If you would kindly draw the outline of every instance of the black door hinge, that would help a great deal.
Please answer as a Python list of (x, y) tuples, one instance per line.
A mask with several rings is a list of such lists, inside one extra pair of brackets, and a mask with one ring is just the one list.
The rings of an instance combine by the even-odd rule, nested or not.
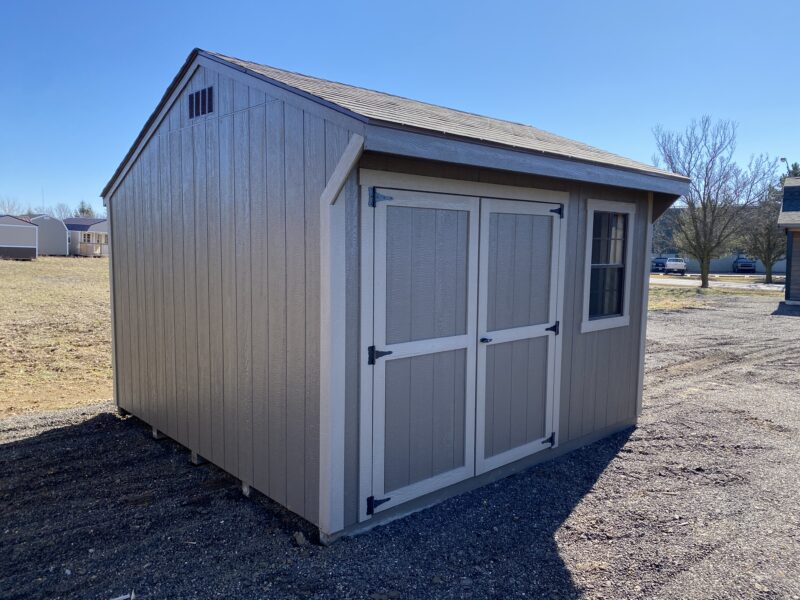
[(389, 201), (394, 199), (390, 196), (382, 194), (374, 187), (369, 187), (369, 200), (368, 205), (371, 207), (375, 207), (378, 201)]
[(560, 218), (563, 218), (563, 205), (559, 205), (558, 208), (551, 209), (550, 212), (554, 213), (559, 215)]
[(373, 515), (375, 510), (378, 506), (387, 502), (391, 500), (390, 496), (382, 499), (377, 499), (373, 496), (369, 496), (367, 499), (367, 515)]
[(380, 358), (384, 356), (392, 354), (392, 351), (381, 351), (377, 350), (375, 346), (368, 346), (368, 364), (374, 366), (376, 359)]
[(552, 448), (555, 444), (555, 436), (556, 436), (555, 432), (552, 432), (549, 437), (542, 441), (542, 444), (549, 444)]
[(555, 333), (555, 335), (559, 335), (560, 331), (560, 321), (556, 321), (556, 323), (552, 326), (546, 329), (546, 331), (551, 331)]

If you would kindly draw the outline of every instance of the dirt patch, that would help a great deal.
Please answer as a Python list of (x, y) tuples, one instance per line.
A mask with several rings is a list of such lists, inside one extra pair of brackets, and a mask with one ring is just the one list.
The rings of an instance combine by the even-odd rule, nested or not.
[(774, 300), (721, 294), (703, 311), (656, 312), (650, 319), (644, 411), (639, 427), (360, 536), (325, 548), (312, 543), (314, 532), (305, 522), (262, 497), (244, 499), (235, 481), (211, 465), (191, 466), (187, 451), (169, 440), (153, 441), (148, 428), (133, 418), (119, 419), (107, 403), (81, 409), (26, 415), (0, 420), (0, 594), (4, 598), (113, 598), (134, 591), (137, 598), (194, 597), (345, 598), (708, 598), (800, 598), (800, 516), (796, 508), (800, 489), (799, 404), (800, 372), (784, 367), (795, 363), (800, 317), (776, 315)]
[(112, 397), (111, 336), (109, 298), (109, 260), (71, 257), (41, 257), (34, 261), (0, 261), (0, 396), (0, 415), (18, 414), (22, 412), (57, 409), (95, 403)]

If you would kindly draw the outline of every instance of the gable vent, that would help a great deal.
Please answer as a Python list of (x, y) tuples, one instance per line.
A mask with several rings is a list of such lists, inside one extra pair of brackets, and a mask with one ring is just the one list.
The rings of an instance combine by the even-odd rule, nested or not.
[(213, 92), (213, 87), (210, 87), (188, 94), (189, 117), (190, 119), (213, 112), (213, 105), (214, 101)]

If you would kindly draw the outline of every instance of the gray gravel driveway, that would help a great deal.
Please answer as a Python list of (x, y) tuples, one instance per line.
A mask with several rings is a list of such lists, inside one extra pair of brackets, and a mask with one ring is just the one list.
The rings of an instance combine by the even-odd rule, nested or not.
[(569, 455), (331, 547), (296, 543), (295, 532), (314, 535), (305, 523), (263, 498), (243, 499), (234, 480), (212, 466), (191, 467), (185, 450), (169, 440), (154, 442), (144, 424), (118, 418), (108, 406), (0, 420), (0, 598), (115, 598), (134, 591), (137, 598), (602, 598), (800, 598), (800, 314), (778, 309), (774, 299), (742, 296), (720, 296), (711, 309), (652, 314), (650, 321), (644, 413), (639, 426)]

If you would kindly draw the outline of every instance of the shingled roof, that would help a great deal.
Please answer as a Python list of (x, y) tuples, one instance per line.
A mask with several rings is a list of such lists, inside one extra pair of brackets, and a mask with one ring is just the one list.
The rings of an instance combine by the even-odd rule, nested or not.
[(368, 125), (388, 126), (536, 154), (542, 156), (581, 162), (672, 180), (684, 185), (688, 178), (527, 125), (440, 106), (395, 95), (292, 72), (210, 51), (195, 49), (189, 56), (118, 169), (101, 194), (105, 196), (146, 133), (195, 59), (199, 56), (224, 64), (262, 79), (339, 111)]
[(86, 231), (93, 225), (104, 222), (107, 219), (101, 218), (74, 217), (63, 219), (63, 221), (69, 231)]
[(800, 227), (800, 177), (787, 177), (784, 182), (784, 189), (782, 209), (777, 223), (782, 226)]
[(596, 162), (671, 177), (680, 177), (647, 164), (636, 161), (527, 125), (475, 114), (359, 87), (344, 84), (301, 74), (212, 52), (205, 51), (210, 55), (259, 74), (324, 100), (368, 119), (410, 127), (522, 149), (536, 151), (561, 157)]

